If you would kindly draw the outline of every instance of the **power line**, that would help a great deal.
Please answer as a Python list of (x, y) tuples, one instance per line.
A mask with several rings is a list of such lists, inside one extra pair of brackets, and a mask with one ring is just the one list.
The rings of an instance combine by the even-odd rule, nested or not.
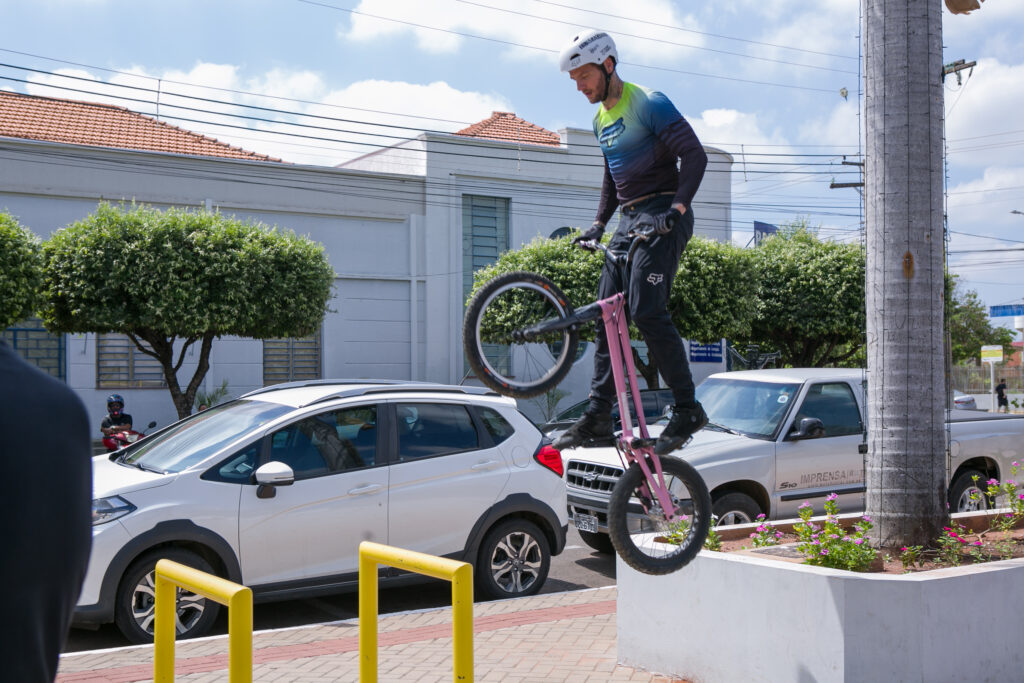
[(705, 36), (764, 46), (844, 59), (859, 60), (859, 57), (811, 50), (747, 39), (700, 31), (679, 26), (669, 25), (588, 9), (575, 7), (547, 0), (532, 0), (535, 2), (575, 10), (592, 14), (631, 21), (654, 26), (673, 29)]
[[(616, 36), (622, 36), (680, 47), (690, 48), (762, 61), (833, 72), (857, 75), (857, 71), (851, 71), (764, 57), (707, 47), (676, 42), (628, 33), (621, 31), (615, 31)], [(458, 2), (500, 12), (512, 14), (539, 20), (577, 27), (578, 23), (555, 19), (509, 9), (497, 7), (469, 0), (455, 0)]]
[[(371, 14), (337, 6), (315, 0), (294, 0), (301, 3), (381, 20), (454, 35), (549, 53), (557, 53), (557, 50), (462, 32)], [(711, 74), (622, 61), (621, 64), (685, 75), (776, 87), (834, 94), (834, 89), (817, 88), (786, 83), (780, 83), (739, 78), (720, 74)]]

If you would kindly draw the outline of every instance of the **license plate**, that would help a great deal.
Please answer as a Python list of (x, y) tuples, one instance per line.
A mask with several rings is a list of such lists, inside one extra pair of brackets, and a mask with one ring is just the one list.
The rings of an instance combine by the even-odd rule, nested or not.
[(595, 515), (577, 514), (574, 517), (574, 524), (578, 530), (587, 532), (598, 533), (598, 519)]

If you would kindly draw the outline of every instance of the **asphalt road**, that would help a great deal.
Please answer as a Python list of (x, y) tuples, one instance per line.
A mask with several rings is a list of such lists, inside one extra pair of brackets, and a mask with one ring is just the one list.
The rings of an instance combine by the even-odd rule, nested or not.
[[(553, 558), (548, 578), (540, 593), (549, 593), (615, 585), (615, 556), (597, 553), (583, 543), (574, 527), (570, 523), (566, 549), (562, 554)], [(254, 627), (256, 631), (356, 618), (358, 614), (358, 597), (355, 592), (341, 595), (256, 605), (254, 609)], [(379, 598), (379, 610), (381, 614), (409, 610), (443, 607), (451, 604), (451, 594), (448, 582), (433, 581), (423, 584), (381, 590)], [(119, 647), (129, 645), (114, 625), (110, 624), (93, 631), (78, 629), (71, 630), (64, 652), (71, 652)], [(226, 611), (222, 611), (212, 633), (221, 635), (227, 632)]]

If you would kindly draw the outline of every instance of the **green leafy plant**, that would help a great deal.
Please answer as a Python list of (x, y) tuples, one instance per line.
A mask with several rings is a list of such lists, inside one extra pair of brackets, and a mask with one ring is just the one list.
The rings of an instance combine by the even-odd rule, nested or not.
[(704, 548), (711, 551), (722, 551), (722, 540), (720, 535), (717, 531), (717, 516), (712, 516), (707, 537), (704, 544)]
[(920, 567), (922, 560), (922, 554), (924, 550), (923, 546), (916, 545), (903, 547), (899, 558), (905, 571), (909, 571), (910, 568), (915, 566)]
[(33, 315), (40, 301), (39, 296), (43, 277), (41, 251), (39, 240), (31, 232), (20, 225), (10, 213), (0, 211), (0, 330)]
[(757, 516), (756, 520), (759, 524), (755, 531), (749, 535), (753, 541), (753, 547), (757, 548), (778, 545), (783, 536), (782, 532), (777, 530), (771, 522), (766, 520), (766, 515), (762, 513)]
[(195, 403), (197, 407), (202, 406), (211, 407), (223, 402), (228, 395), (228, 380), (224, 379), (219, 387), (210, 391), (206, 391), (201, 389), (196, 392)]
[(866, 571), (877, 556), (877, 549), (870, 546), (866, 534), (874, 526), (869, 516), (865, 515), (855, 524), (852, 532), (845, 531), (839, 522), (838, 513), (837, 494), (833, 493), (826, 498), (825, 506), (826, 518), (823, 526), (819, 526), (811, 521), (813, 509), (809, 502), (803, 503), (798, 510), (801, 521), (793, 526), (799, 538), (797, 549), (803, 554), (807, 564), (854, 571)]

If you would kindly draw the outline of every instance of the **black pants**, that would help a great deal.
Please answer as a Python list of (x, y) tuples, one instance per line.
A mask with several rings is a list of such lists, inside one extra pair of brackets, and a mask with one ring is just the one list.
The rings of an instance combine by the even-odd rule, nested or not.
[[(621, 291), (626, 291), (628, 316), (641, 333), (662, 377), (671, 389), (677, 404), (694, 403), (694, 385), (687, 360), (684, 344), (669, 315), (667, 308), (672, 285), (682, 252), (693, 233), (694, 220), (692, 210), (683, 214), (683, 223), (668, 234), (655, 237), (639, 245), (634, 253), (629, 282), (624, 284), (620, 268), (606, 262), (599, 283), (599, 299), (607, 298)], [(609, 411), (615, 398), (614, 381), (603, 320), (597, 321), (594, 373), (590, 394), (591, 410)], [(650, 220), (650, 216), (668, 211), (671, 207), (672, 197), (664, 194), (621, 209), (619, 225), (609, 244), (610, 249), (626, 252), (630, 244), (629, 230)]]

